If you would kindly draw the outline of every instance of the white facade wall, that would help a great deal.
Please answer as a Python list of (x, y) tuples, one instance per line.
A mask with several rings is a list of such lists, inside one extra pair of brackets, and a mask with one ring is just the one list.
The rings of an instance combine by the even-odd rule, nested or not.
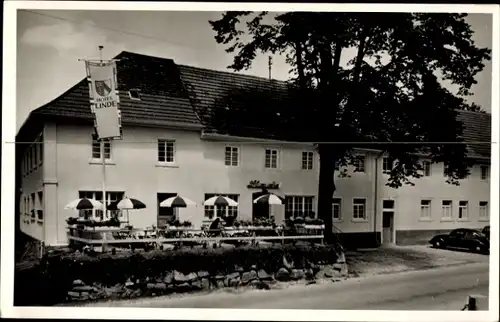
[[(130, 211), (130, 223), (136, 227), (145, 227), (157, 224), (157, 193), (177, 193), (196, 202), (198, 207), (180, 209), (179, 213), (184, 220), (197, 221), (203, 219), (205, 208), (201, 206), (206, 193), (239, 194), (239, 220), (250, 220), (252, 216), (252, 193), (259, 190), (246, 188), (250, 181), (258, 180), (262, 183), (278, 182), (281, 188), (275, 191), (281, 195), (314, 196), (313, 209), (317, 212), (318, 156), (315, 152), (313, 170), (301, 170), (302, 152), (312, 150), (312, 146), (302, 145), (257, 143), (249, 141), (232, 143), (202, 140), (199, 132), (151, 128), (125, 128), (123, 140), (112, 142), (111, 159), (106, 162), (106, 190), (125, 192), (126, 196), (139, 199), (147, 205), (147, 209)], [(479, 201), (489, 201), (489, 181), (480, 179), (479, 167), (475, 166), (470, 177), (457, 187), (445, 183), (441, 164), (432, 164), (432, 175), (415, 181), (415, 187), (405, 186), (395, 190), (384, 185), (388, 177), (382, 173), (382, 158), (378, 162), (378, 183), (375, 179), (377, 152), (363, 152), (365, 159), (364, 173), (355, 172), (349, 167), (350, 178), (338, 178), (338, 171), (335, 176), (336, 190), (333, 198), (341, 198), (341, 218), (333, 223), (343, 233), (352, 233), (381, 231), (382, 221), (382, 199), (387, 198), (395, 200), (395, 229), (400, 230), (441, 230), (462, 227), (480, 228), (487, 224), (487, 220), (479, 221)], [(65, 219), (79, 215), (73, 210), (65, 210), (64, 206), (70, 201), (79, 197), (79, 191), (102, 191), (102, 167), (99, 160), (92, 159), (92, 127), (54, 124), (46, 124), (44, 131), (44, 161), (42, 167), (22, 178), (23, 195), (38, 191), (43, 191), (44, 220), (40, 222), (21, 223), (21, 229), (28, 234), (51, 245), (62, 245), (67, 243)], [(166, 166), (157, 162), (157, 139), (175, 140), (175, 162)], [(266, 169), (264, 165), (265, 148), (274, 148), (279, 150), (279, 169)], [(227, 145), (239, 147), (239, 164), (235, 167), (227, 167), (224, 162), (224, 150)], [(355, 198), (365, 198), (365, 220), (353, 219), (353, 202)], [(441, 220), (441, 202), (446, 199), (453, 200), (453, 220)], [(432, 199), (432, 218), (424, 220), (420, 217), (420, 199)], [(469, 201), (469, 220), (457, 220), (458, 204), (460, 200)], [(21, 199), (21, 214), (24, 206)], [(284, 211), (278, 207), (276, 211)]]

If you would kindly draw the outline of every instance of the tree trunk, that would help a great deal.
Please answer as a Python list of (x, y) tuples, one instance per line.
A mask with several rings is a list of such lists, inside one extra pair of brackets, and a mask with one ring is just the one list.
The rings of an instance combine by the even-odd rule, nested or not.
[(296, 40), (295, 43), (296, 57), (296, 61), (298, 76), (298, 80), (299, 88), (302, 90), (306, 88), (306, 82), (304, 70), (304, 66), (302, 57), (303, 53), (303, 49), (300, 40)]
[(333, 153), (332, 154), (333, 147), (324, 144), (320, 144), (319, 147), (320, 164), (318, 194), (318, 217), (324, 221), (325, 229), (325, 242), (329, 244), (334, 242), (333, 222), (332, 205), (332, 199), (335, 188), (334, 181), (334, 175), (335, 167)]

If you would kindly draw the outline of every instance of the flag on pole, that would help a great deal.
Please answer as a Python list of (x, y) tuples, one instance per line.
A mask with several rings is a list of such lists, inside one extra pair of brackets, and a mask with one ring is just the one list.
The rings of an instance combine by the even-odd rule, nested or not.
[(119, 97), (117, 89), (116, 66), (116, 62), (112, 61), (94, 62), (86, 61), (87, 76), (89, 87), (91, 110), (94, 115), (96, 131), (99, 139), (121, 138), (121, 114), (119, 108)]

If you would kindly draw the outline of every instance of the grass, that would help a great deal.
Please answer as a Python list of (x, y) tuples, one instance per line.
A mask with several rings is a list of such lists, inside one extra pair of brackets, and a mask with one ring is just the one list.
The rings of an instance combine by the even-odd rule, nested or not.
[(349, 274), (356, 276), (363, 275), (384, 274), (411, 270), (426, 269), (439, 266), (436, 262), (437, 257), (427, 253), (394, 248), (379, 248), (373, 250), (350, 252), (346, 255), (346, 259), (349, 269)]

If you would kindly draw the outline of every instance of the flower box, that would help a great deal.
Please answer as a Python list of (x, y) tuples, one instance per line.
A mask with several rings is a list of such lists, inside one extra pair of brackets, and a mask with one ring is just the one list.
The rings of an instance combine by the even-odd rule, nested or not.
[(325, 229), (325, 225), (309, 225), (307, 224), (303, 226), (304, 228), (309, 229), (319, 229), (317, 230)]

